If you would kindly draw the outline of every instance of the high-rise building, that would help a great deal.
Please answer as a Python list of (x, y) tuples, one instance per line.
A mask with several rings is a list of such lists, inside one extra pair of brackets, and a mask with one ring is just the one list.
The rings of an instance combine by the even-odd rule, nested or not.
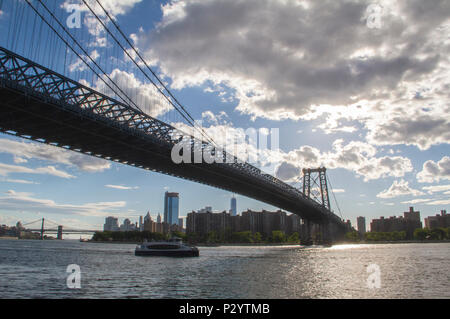
[(290, 234), (297, 233), (300, 235), (301, 231), (301, 217), (295, 214), (290, 214), (292, 215), (287, 215), (286, 220), (286, 234)]
[(420, 212), (418, 211), (414, 211), (414, 208), (412, 207), (410, 207), (410, 209), (408, 212), (404, 212), (404, 218), (407, 220), (411, 221), (420, 222)]
[(144, 224), (147, 222), (152, 221), (152, 220), (151, 216), (149, 212), (147, 212), (147, 214), (144, 218)]
[(157, 223), (160, 224), (162, 223), (162, 221), (160, 213), (158, 213), (157, 219)]
[(198, 212), (196, 213), (208, 213), (208, 212), (212, 213), (213, 211), (211, 206), (206, 206), (206, 207), (196, 211)]
[(236, 216), (237, 214), (237, 201), (235, 197), (233, 196), (231, 199), (230, 208), (230, 212), (231, 216)]
[(112, 217), (108, 217), (105, 219), (104, 230), (105, 231), (118, 231), (119, 229), (118, 218)]
[(445, 228), (450, 227), (450, 215), (448, 214), (447, 214), (446, 210), (441, 210), (441, 215), (432, 216), (425, 218), (425, 227), (430, 230), (438, 228)]
[(177, 193), (171, 193), (167, 192), (165, 193), (164, 204), (164, 222), (170, 225), (176, 225), (178, 224), (179, 212), (179, 194)]
[(139, 231), (143, 231), (144, 230), (143, 217), (144, 216), (140, 216), (139, 221), (139, 228), (138, 226)]
[(120, 231), (127, 232), (132, 231), (136, 231), (137, 227), (136, 224), (131, 223), (131, 222), (128, 218), (124, 220), (124, 222), (120, 227)]
[(179, 218), (178, 221), (178, 225), (180, 229), (183, 229), (184, 225), (184, 221), (183, 218)]
[(187, 215), (187, 220), (186, 225), (187, 233), (207, 234), (213, 231), (218, 232), (224, 231), (230, 227), (230, 214), (226, 212), (216, 213), (209, 212), (192, 212)]
[(414, 207), (410, 207), (410, 208), (409, 212), (404, 212), (405, 225), (405, 229), (408, 238), (413, 238), (414, 231), (417, 229), (421, 229), (423, 228), (423, 224), (422, 224), (420, 215), (420, 211), (414, 211)]
[(282, 211), (271, 212), (267, 211), (256, 212), (249, 210), (243, 212), (241, 216), (231, 216), (228, 212), (214, 213), (206, 209), (202, 209), (197, 212), (188, 213), (186, 221), (186, 233), (195, 233), (205, 235), (213, 231), (217, 233), (226, 232), (240, 232), (249, 231), (253, 233), (259, 233), (267, 237), (271, 236), (273, 231), (281, 231), (288, 235), (295, 233), (293, 232), (301, 233), (301, 220), (299, 216), (293, 214), (289, 215)]
[(366, 233), (366, 221), (365, 217), (359, 216), (361, 217), (357, 217), (357, 224), (358, 232), (362, 235)]
[(147, 232), (156, 232), (156, 225), (154, 221), (153, 221), (149, 212), (148, 212), (146, 216), (144, 217), (143, 230)]
[(275, 212), (271, 212), (263, 210), (262, 212), (257, 212), (249, 210), (242, 213), (241, 226), (241, 231), (250, 231), (254, 233), (258, 232), (266, 236), (270, 236), (272, 233), (272, 231), (282, 231), (286, 233), (294, 232), (299, 229), (299, 218), (298, 221), (295, 217), (291, 217), (290, 216), (288, 220), (286, 213), (280, 210)]
[(395, 216), (388, 218), (381, 217), (380, 219), (376, 219), (372, 220), (371, 225), (371, 232), (392, 232), (399, 231), (397, 232), (405, 231), (407, 239), (412, 239), (415, 229), (422, 229), (422, 223), (420, 219), (420, 212), (414, 211), (413, 207), (410, 207), (410, 211), (404, 213), (404, 216), (396, 217)]

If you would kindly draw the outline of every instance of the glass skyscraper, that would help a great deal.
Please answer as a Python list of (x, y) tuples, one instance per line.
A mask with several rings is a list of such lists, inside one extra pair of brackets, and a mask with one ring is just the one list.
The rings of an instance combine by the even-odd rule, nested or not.
[(177, 193), (171, 193), (167, 192), (165, 193), (164, 204), (164, 222), (170, 224), (170, 225), (177, 224), (178, 224), (179, 220), (179, 194)]
[(231, 199), (231, 214), (232, 216), (236, 216), (237, 214), (237, 201), (235, 197), (233, 196)]

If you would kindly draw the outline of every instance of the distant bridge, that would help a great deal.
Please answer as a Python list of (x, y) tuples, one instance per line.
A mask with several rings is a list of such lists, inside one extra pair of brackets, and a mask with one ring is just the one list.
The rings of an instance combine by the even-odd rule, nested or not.
[[(93, 234), (101, 230), (91, 230), (75, 229), (71, 229), (62, 225), (58, 225), (58, 223), (49, 220), (44, 218), (28, 223), (24, 224), (23, 226), (26, 231), (32, 232), (36, 232), (40, 233), (40, 238), (44, 240), (45, 233), (57, 234), (57, 239), (63, 240), (63, 234)], [(40, 227), (34, 229), (33, 226), (37, 226), (38, 223)], [(45, 227), (50, 223), (50, 229)]]

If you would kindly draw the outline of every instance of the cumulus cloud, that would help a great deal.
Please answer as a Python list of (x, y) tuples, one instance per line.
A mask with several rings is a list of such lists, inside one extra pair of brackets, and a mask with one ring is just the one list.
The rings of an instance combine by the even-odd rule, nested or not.
[(0, 179), (1, 182), (11, 183), (20, 184), (36, 185), (40, 184), (39, 183), (27, 180), (15, 179)]
[(15, 211), (38, 212), (42, 213), (75, 215), (101, 217), (109, 216), (113, 212), (117, 215), (117, 210), (125, 207), (127, 203), (123, 201), (111, 202), (88, 203), (80, 205), (66, 204), (61, 204), (49, 199), (42, 199), (33, 197), (33, 194), (13, 191), (15, 190), (10, 190), (0, 197), (0, 204), (3, 210)]
[(277, 167), (275, 174), (276, 177), (284, 181), (291, 182), (297, 182), (301, 174), (301, 170), (300, 168), (289, 163), (283, 162), (285, 163), (283, 163)]
[[(60, 7), (69, 12), (74, 10), (74, 6), (84, 14), (83, 22), (87, 27), (91, 35), (95, 36), (95, 38), (91, 45), (102, 47), (106, 46), (106, 32), (101, 24), (91, 12), (89, 8), (78, 0), (65, 0)], [(125, 15), (138, 3), (142, 2), (142, 0), (110, 0), (106, 1), (102, 1), (102, 5), (109, 13), (114, 18), (119, 15)], [(105, 24), (109, 23), (105, 13), (95, 0), (87, 0), (86, 2)]]
[(8, 153), (14, 155), (16, 161), (19, 157), (21, 159), (15, 163), (24, 163), (31, 159), (37, 159), (76, 167), (82, 171), (91, 172), (102, 172), (111, 168), (111, 164), (105, 160), (85, 155), (55, 147), (50, 145), (32, 142), (16, 141), (8, 139), (0, 139), (0, 153)]
[[(230, 87), (239, 103), (237, 110), (254, 118), (263, 117), (277, 120), (286, 119), (307, 119), (324, 114), (322, 106), (326, 106), (326, 124), (318, 126), (328, 133), (343, 132), (353, 133), (358, 127), (344, 121), (357, 121), (368, 131), (367, 140), (376, 145), (399, 144), (410, 144), (426, 150), (432, 145), (450, 142), (448, 113), (450, 76), (449, 49), (447, 35), (449, 30), (450, 2), (441, 0), (429, 1), (379, 1), (384, 8), (380, 28), (375, 29), (367, 27), (367, 8), (373, 1), (320, 1), (230, 0), (194, 0), (190, 1), (172, 1), (162, 6), (163, 18), (153, 33), (139, 33), (139, 45), (148, 58), (159, 65), (164, 74), (172, 78), (174, 89), (210, 83)], [(329, 115), (344, 109), (340, 115)], [(359, 108), (359, 112), (351, 112), (353, 108)]]
[(202, 113), (202, 121), (205, 121), (205, 123), (210, 123), (213, 125), (226, 125), (230, 122), (228, 120), (229, 118), (226, 112), (222, 111), (217, 114), (216, 114), (211, 111), (206, 111)]
[(105, 187), (113, 189), (122, 190), (135, 190), (140, 188), (138, 187), (131, 187), (119, 185), (105, 185)]
[[(69, 65), (69, 71), (72, 72), (79, 71), (79, 72), (88, 70), (88, 66), (84, 63), (87, 62), (90, 64), (94, 61), (99, 60), (97, 59), (101, 56), (100, 55), (97, 50), (93, 50), (90, 55), (90, 58), (85, 55), (81, 55), (81, 58), (77, 58), (75, 62)], [(89, 83), (87, 83), (85, 81), (84, 85)]]
[[(387, 177), (401, 177), (414, 170), (410, 159), (400, 156), (389, 156), (377, 157), (377, 148), (365, 142), (353, 141), (346, 143), (341, 139), (336, 140), (332, 146), (332, 151), (324, 152), (315, 147), (306, 145), (287, 152), (275, 147), (259, 148), (255, 140), (255, 136), (251, 134), (251, 130), (247, 131), (234, 127), (230, 121), (225, 124), (212, 125), (202, 127), (212, 139), (219, 145), (236, 146), (226, 150), (233, 154), (237, 154), (239, 159), (250, 160), (265, 171), (287, 182), (295, 182), (299, 180), (302, 168), (307, 168), (325, 166), (331, 169), (341, 168), (354, 172), (366, 181), (374, 180)], [(176, 127), (189, 134), (194, 135), (193, 129), (182, 123), (171, 123)], [(213, 118), (213, 123), (217, 122), (216, 115), (207, 113), (207, 117)], [(275, 135), (270, 134), (270, 138)]]
[[(157, 117), (168, 112), (169, 111), (174, 109), (157, 91), (156, 87), (150, 83), (145, 83), (136, 78), (134, 74), (124, 71), (115, 68), (109, 76), (113, 82), (117, 84), (126, 95), (145, 113), (153, 117)], [(114, 96), (114, 92), (109, 89), (102, 80), (97, 80), (94, 86), (95, 89), (110, 96)]]
[(423, 190), (427, 191), (430, 194), (438, 193), (442, 192), (446, 192), (443, 194), (447, 194), (448, 191), (450, 191), (450, 185), (434, 185), (436, 186), (431, 186), (423, 187)]
[(426, 203), (426, 205), (433, 206), (441, 206), (441, 207), (445, 205), (450, 205), (450, 200), (448, 199), (444, 200), (437, 200)]
[(403, 144), (410, 145), (415, 145), (422, 150), (426, 150), (435, 145), (450, 143), (450, 122), (444, 114), (450, 110), (445, 108), (432, 112), (429, 110), (419, 109), (413, 113), (401, 107), (397, 112), (393, 111), (389, 112), (387, 116), (384, 120), (373, 121), (373, 126), (368, 135), (368, 140), (374, 144), (379, 145), (399, 145)]
[(413, 199), (415, 200), (404, 201), (400, 203), (404, 204), (408, 204), (412, 205), (417, 204), (421, 204), (426, 203), (431, 201), (431, 199)]
[(419, 182), (424, 183), (429, 183), (438, 182), (442, 180), (450, 180), (450, 157), (445, 156), (437, 163), (431, 160), (425, 162), (423, 166), (423, 170), (417, 174), (417, 178)]
[(332, 152), (323, 152), (311, 146), (304, 146), (296, 150), (290, 152), (283, 156), (284, 161), (300, 168), (326, 166), (327, 168), (334, 169), (340, 168), (355, 172), (359, 176), (363, 177), (365, 182), (387, 177), (402, 177), (407, 173), (413, 170), (411, 161), (407, 158), (398, 156), (392, 157), (385, 156), (383, 157), (376, 157), (377, 151), (375, 147), (363, 142), (354, 141), (344, 144), (343, 140), (334, 141)]
[[(102, 5), (110, 14), (114, 16), (119, 15), (123, 15), (130, 11), (134, 6), (143, 0), (109, 0), (107, 1), (101, 1)], [(92, 8), (101, 16), (105, 16), (102, 9), (95, 0), (87, 0), (88, 5)], [(60, 6), (66, 10), (69, 6), (74, 4), (79, 5), (81, 1), (75, 0), (67, 0)], [(82, 5), (78, 7), (81, 11), (85, 12), (89, 11), (88, 7)]]
[(53, 166), (30, 168), (21, 166), (11, 165), (0, 163), (0, 176), (7, 176), (11, 174), (31, 174), (50, 175), (66, 179), (71, 179), (76, 177), (64, 171), (59, 170)]
[(377, 195), (378, 198), (388, 199), (390, 198), (394, 198), (402, 196), (419, 196), (424, 195), (424, 193), (418, 190), (413, 189), (409, 186), (409, 182), (408, 182), (404, 180), (399, 180), (401, 181), (394, 181), (394, 182), (389, 189), (385, 190)]

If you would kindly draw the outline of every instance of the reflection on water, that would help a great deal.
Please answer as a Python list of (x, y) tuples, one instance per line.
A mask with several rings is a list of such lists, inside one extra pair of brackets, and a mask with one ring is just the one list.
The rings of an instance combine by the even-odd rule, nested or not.
[[(450, 244), (339, 245), (327, 248), (319, 247), (306, 248), (295, 246), (271, 247), (214, 247), (200, 248), (200, 257), (179, 259), (158, 257), (146, 258), (133, 256), (135, 245), (83, 243), (72, 241), (6, 241), (0, 241), (0, 298), (450, 298), (450, 276), (448, 269), (450, 258)], [(71, 290), (66, 287), (66, 267), (70, 264), (78, 264), (81, 268), (81, 290)], [(381, 271), (381, 289), (369, 289), (367, 285), (367, 267), (371, 264), (377, 264)]]

